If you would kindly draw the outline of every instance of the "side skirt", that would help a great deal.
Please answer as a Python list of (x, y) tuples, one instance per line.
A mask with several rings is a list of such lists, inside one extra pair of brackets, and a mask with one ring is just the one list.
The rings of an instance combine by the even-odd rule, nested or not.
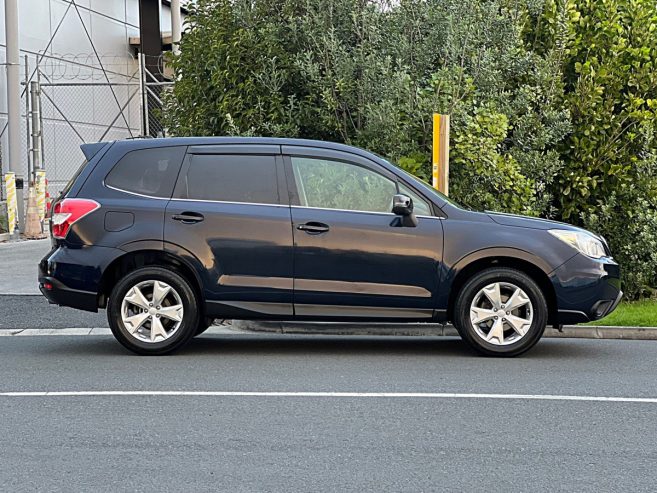
[(293, 319), (299, 321), (325, 320), (360, 321), (366, 320), (377, 321), (391, 320), (402, 321), (425, 321), (444, 320), (446, 316), (446, 310), (435, 310), (431, 309), (341, 305), (297, 304), (293, 308), (292, 304), (271, 302), (219, 301), (206, 301), (206, 315), (218, 318), (284, 320)]

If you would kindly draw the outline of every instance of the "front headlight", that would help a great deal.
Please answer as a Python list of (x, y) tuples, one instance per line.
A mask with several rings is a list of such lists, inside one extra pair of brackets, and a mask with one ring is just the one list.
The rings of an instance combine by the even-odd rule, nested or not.
[(596, 259), (606, 256), (606, 253), (602, 242), (589, 233), (567, 230), (561, 230), (556, 229), (547, 231), (557, 238), (570, 245), (583, 254)]

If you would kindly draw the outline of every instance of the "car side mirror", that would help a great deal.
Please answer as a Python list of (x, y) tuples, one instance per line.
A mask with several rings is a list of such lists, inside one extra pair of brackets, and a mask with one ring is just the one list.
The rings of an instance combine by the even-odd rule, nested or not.
[(413, 213), (413, 202), (411, 198), (405, 195), (399, 194), (393, 195), (393, 203), (392, 212), (396, 215), (401, 216), (401, 226), (408, 227), (416, 227), (418, 223), (417, 219)]
[(397, 215), (403, 216), (407, 216), (413, 213), (413, 203), (411, 198), (407, 196), (401, 194), (397, 194), (393, 196), (393, 203), (392, 212)]

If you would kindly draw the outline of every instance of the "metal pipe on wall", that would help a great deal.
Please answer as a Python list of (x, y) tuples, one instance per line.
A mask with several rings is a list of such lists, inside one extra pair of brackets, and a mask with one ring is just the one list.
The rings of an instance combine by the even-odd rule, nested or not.
[[(34, 172), (32, 156), (33, 156), (33, 151), (31, 147), (30, 117), (31, 115), (31, 103), (33, 103), (27, 91), (25, 91), (25, 125), (26, 129), (27, 171), (28, 189), (34, 179)], [(26, 88), (29, 86), (29, 75), (28, 56), (24, 54), (24, 84)]]
[(39, 85), (37, 81), (31, 81), (30, 86), (31, 112), (31, 124), (32, 166), (34, 173), (42, 169), (41, 148), (41, 135), (40, 102)]
[(5, 0), (5, 25), (7, 92), (8, 122), (8, 171), (15, 172), (16, 176), (17, 199), (18, 207), (19, 228), (22, 232), (24, 225), (24, 203), (23, 188), (24, 172), (21, 159), (20, 129), (20, 99), (21, 95), (20, 80), (18, 5), (18, 0)]
[(171, 12), (172, 40), (172, 51), (176, 56), (179, 52), (179, 43), (181, 39), (181, 9), (180, 0), (171, 0), (171, 4), (170, 8)]
[(37, 58), (36, 63), (36, 70), (37, 82), (39, 90), (38, 98), (39, 110), (39, 118), (40, 140), (40, 159), (41, 169), (45, 169), (44, 143), (43, 126), (43, 114), (41, 110), (41, 93), (40, 95), (41, 87), (41, 82), (39, 62), (39, 58)]

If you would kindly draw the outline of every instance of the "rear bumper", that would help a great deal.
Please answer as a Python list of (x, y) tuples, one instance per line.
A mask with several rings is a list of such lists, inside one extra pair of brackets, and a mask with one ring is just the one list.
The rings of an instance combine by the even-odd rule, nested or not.
[(97, 293), (86, 291), (72, 289), (68, 287), (61, 282), (54, 278), (49, 276), (39, 276), (39, 288), (42, 294), (47, 298), (50, 303), (59, 305), (72, 307), (88, 311), (96, 312), (98, 310)]
[(94, 312), (98, 310), (98, 297), (103, 273), (111, 262), (122, 255), (123, 251), (113, 248), (94, 246), (75, 248), (60, 245), (53, 248), (40, 262), (38, 268), (38, 279), (40, 291), (51, 303)]
[(608, 315), (618, 306), (623, 294), (620, 288), (620, 266), (611, 258), (594, 259), (578, 254), (554, 271), (550, 276), (555, 290), (557, 305), (557, 317), (556, 324), (574, 324), (598, 320)]

